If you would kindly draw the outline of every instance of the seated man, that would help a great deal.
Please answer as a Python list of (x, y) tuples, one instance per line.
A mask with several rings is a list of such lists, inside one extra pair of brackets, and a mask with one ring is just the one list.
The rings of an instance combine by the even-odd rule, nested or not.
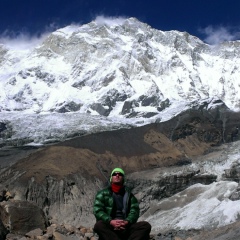
[(130, 189), (124, 186), (124, 179), (125, 175), (124, 171), (120, 168), (115, 168), (111, 174), (110, 181), (111, 185), (108, 187), (98, 192), (95, 199), (93, 211), (97, 221), (94, 227), (94, 231), (99, 235), (99, 240), (117, 240), (121, 239), (126, 240), (126, 239), (131, 240), (131, 239), (138, 240), (148, 240), (151, 229), (151, 225), (147, 222), (144, 221), (138, 222), (137, 221), (139, 217), (139, 205), (137, 200), (135, 196), (131, 193)]

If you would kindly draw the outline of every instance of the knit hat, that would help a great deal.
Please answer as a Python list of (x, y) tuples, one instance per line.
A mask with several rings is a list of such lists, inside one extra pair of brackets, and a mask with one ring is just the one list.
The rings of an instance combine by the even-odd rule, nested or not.
[(112, 174), (115, 172), (119, 172), (123, 174), (124, 177), (125, 175), (125, 173), (123, 169), (119, 168), (117, 168), (113, 169), (113, 171), (111, 173), (110, 179), (110, 183), (112, 179)]

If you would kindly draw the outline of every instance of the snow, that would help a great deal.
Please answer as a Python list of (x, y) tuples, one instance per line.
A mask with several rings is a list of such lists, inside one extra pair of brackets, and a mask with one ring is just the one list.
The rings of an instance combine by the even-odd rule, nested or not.
[(114, 17), (107, 17), (99, 15), (99, 17), (98, 15), (94, 21), (97, 25), (101, 25), (99, 26), (106, 25), (112, 27), (112, 26), (121, 25), (125, 22), (127, 18), (121, 17), (115, 18), (117, 17), (112, 18)]
[(215, 228), (229, 224), (238, 220), (240, 213), (240, 200), (231, 201), (230, 198), (232, 194), (239, 191), (239, 186), (237, 182), (229, 181), (223, 181), (225, 170), (230, 169), (233, 165), (238, 166), (240, 163), (240, 141), (229, 144), (217, 153), (210, 153), (192, 164), (173, 170), (169, 169), (166, 171), (163, 169), (156, 169), (151, 174), (154, 178), (160, 176), (162, 177), (171, 174), (182, 174), (182, 172), (195, 171), (199, 170), (201, 175), (208, 174), (206, 175), (212, 174), (217, 176), (216, 182), (209, 185), (197, 184), (191, 186), (183, 191), (176, 194), (168, 198), (160, 200), (153, 200), (149, 209), (141, 216), (140, 220), (144, 220), (149, 221), (152, 226), (152, 232), (155, 233), (163, 232), (172, 229), (206, 229)]
[[(181, 192), (167, 199), (157, 202), (155, 208), (155, 212), (153, 215), (146, 217), (146, 213), (143, 218), (152, 225), (152, 232), (158, 233), (170, 229), (189, 229), (214, 228), (226, 225), (236, 221), (240, 212), (240, 200), (234, 201), (229, 200), (228, 197), (237, 189), (238, 185), (236, 182), (220, 181), (221, 182), (216, 182), (209, 185), (196, 184)], [(166, 208), (166, 205), (172, 207)], [(226, 195), (226, 190), (228, 194)]]
[(152, 86), (152, 82), (151, 81), (137, 80), (133, 80), (129, 82), (131, 83), (131, 85), (134, 89), (137, 95), (140, 95), (138, 96), (145, 94), (146, 91)]
[(70, 25), (63, 28), (59, 29), (53, 33), (56, 35), (57, 35), (67, 38), (67, 39), (71, 37), (73, 33), (74, 33), (78, 31), (80, 27), (80, 25), (76, 25), (72, 24), (74, 25)]
[[(193, 61), (191, 53), (195, 50), (196, 41), (186, 42), (184, 33), (180, 33), (176, 31), (164, 32), (149, 28), (135, 19), (127, 19), (123, 18), (115, 19), (98, 17), (95, 25), (87, 24), (82, 26), (72, 25), (58, 30), (52, 35), (62, 35), (58, 51), (48, 48), (53, 54), (51, 58), (41, 52), (45, 47), (46, 42), (38, 38), (38, 47), (35, 40), (29, 41), (29, 45), (37, 47), (35, 49), (17, 46), (16, 42), (7, 45), (15, 46), (9, 49), (5, 58), (7, 60), (0, 65), (0, 84), (5, 93), (1, 95), (2, 110), (6, 109), (9, 101), (13, 102), (8, 106), (8, 110), (13, 111), (21, 106), (36, 111), (36, 106), (40, 106), (38, 111), (50, 111), (60, 104), (67, 101), (76, 101), (84, 104), (83, 109), (95, 102), (100, 102), (99, 96), (105, 96), (110, 89), (127, 89), (129, 100), (136, 100), (142, 95), (147, 95), (152, 83), (156, 82), (162, 99), (168, 98), (171, 102), (175, 100), (188, 102), (203, 98), (215, 96), (221, 99), (233, 110), (239, 110), (239, 97), (240, 85), (238, 75), (239, 58), (235, 56), (234, 61), (215, 53), (217, 49), (196, 53), (202, 58), (197, 63)], [(8, 86), (10, 79), (16, 77), (18, 82), (25, 82), (18, 76), (19, 72), (31, 69), (36, 69), (54, 75), (55, 81), (43, 87), (43, 94), (38, 93), (42, 84), (37, 75), (27, 76), (27, 83), (32, 90), (25, 94), (25, 101), (29, 101), (29, 104), (13, 104), (14, 99), (8, 99), (9, 92), (20, 92), (19, 84)], [(74, 47), (67, 50), (67, 46), (72, 45), (71, 40), (76, 44), (78, 38), (82, 44), (85, 40), (87, 45), (90, 49), (82, 54), (76, 55)], [(48, 104), (42, 103), (44, 94), (56, 96), (56, 89), (63, 89), (70, 94), (64, 94), (58, 93), (59, 97), (50, 97)], [(112, 82), (102, 88), (101, 82), (107, 74), (112, 75), (115, 71), (116, 77)], [(187, 52), (182, 52), (173, 47), (173, 39), (178, 37), (179, 44), (183, 43)], [(82, 81), (86, 79), (81, 89), (74, 89), (72, 85), (77, 80)], [(64, 44), (68, 56), (74, 56), (70, 62), (60, 50)], [(144, 42), (136, 42), (136, 34), (141, 34), (147, 40)], [(156, 41), (154, 37), (147, 38), (151, 34), (161, 36), (162, 41)], [(144, 56), (150, 52), (152, 59), (148, 59)], [(103, 25), (105, 31), (103, 35), (100, 30)], [(121, 67), (127, 74), (119, 73)], [(113, 109), (111, 116), (119, 111)], [(36, 104), (30, 102), (36, 97)], [(203, 43), (198, 40), (198, 45)], [(83, 44), (80, 49), (85, 49)], [(94, 51), (93, 46), (98, 46)], [(147, 30), (147, 36), (143, 35)], [(142, 108), (147, 112), (150, 110)], [(232, 69), (230, 72), (225, 69)]]
[(53, 74), (57, 72), (59, 75), (63, 75), (67, 73), (71, 73), (72, 68), (71, 64), (67, 63), (64, 61), (64, 57), (59, 57), (61, 58), (53, 59), (49, 59), (47, 63), (47, 64), (44, 65), (44, 70), (48, 72)]

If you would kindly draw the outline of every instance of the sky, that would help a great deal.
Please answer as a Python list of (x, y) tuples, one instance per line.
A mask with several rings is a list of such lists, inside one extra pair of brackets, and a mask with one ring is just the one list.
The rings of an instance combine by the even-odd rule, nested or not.
[(100, 16), (107, 18), (122, 18), (135, 17), (142, 21), (159, 30), (166, 31), (172, 30), (185, 31), (193, 35), (210, 44), (215, 44), (222, 41), (229, 40), (236, 40), (240, 39), (240, 13), (239, 15), (240, 4), (240, 0), (0, 0), (0, 40), (7, 37), (11, 39), (24, 36), (29, 38), (38, 37), (62, 27), (72, 24), (86, 24)]

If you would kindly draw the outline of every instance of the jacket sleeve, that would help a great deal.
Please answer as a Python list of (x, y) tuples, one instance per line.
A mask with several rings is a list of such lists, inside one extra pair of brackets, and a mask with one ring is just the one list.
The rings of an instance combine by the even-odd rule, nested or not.
[(111, 217), (108, 213), (107, 215), (106, 207), (104, 203), (104, 195), (103, 191), (99, 191), (101, 192), (98, 192), (95, 198), (93, 210), (93, 212), (95, 216), (97, 221), (102, 220), (107, 223), (111, 221)]
[(129, 223), (136, 223), (139, 217), (139, 212), (140, 212), (139, 208), (139, 204), (138, 201), (135, 196), (131, 193), (129, 201), (130, 201), (129, 212), (126, 219)]

